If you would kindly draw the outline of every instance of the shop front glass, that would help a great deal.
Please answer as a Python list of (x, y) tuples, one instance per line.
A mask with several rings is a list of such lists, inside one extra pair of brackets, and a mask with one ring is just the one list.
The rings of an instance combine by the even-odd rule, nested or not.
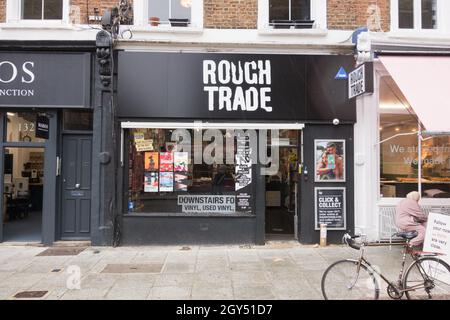
[(421, 150), (421, 181), (417, 180), (419, 176), (418, 122), (417, 117), (413, 110), (408, 104), (393, 80), (389, 77), (383, 77), (380, 84), (380, 102), (379, 117), (380, 147), (380, 197), (404, 198), (409, 192), (418, 190), (421, 183), (422, 197), (427, 198), (450, 198), (450, 135), (423, 135)]
[(146, 213), (191, 215), (206, 214), (253, 214), (253, 202), (252, 163), (248, 157), (250, 150), (247, 138), (235, 136), (227, 130), (174, 129), (128, 129), (127, 134), (128, 155), (127, 178), (128, 191), (127, 204), (129, 213)]

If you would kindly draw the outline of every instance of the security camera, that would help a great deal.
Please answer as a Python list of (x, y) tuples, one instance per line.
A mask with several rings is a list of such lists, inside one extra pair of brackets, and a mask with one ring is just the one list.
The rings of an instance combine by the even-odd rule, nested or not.
[(333, 119), (333, 124), (335, 125), (339, 125), (340, 122), (339, 119), (335, 118), (337, 119)]

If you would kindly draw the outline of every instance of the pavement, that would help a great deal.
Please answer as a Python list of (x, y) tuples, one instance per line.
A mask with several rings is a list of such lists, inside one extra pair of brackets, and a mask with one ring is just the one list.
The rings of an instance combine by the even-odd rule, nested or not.
[[(17, 293), (25, 291), (42, 291), (43, 296), (35, 299), (95, 299), (202, 300), (206, 299), (219, 300), (246, 299), (255, 300), (278, 299), (294, 299), (299, 300), (322, 299), (320, 283), (323, 272), (332, 262), (346, 258), (357, 258), (358, 251), (342, 246), (332, 246), (322, 247), (301, 245), (294, 241), (275, 241), (262, 246), (192, 246), (186, 247), (174, 246), (106, 247), (88, 247), (79, 253), (71, 255), (40, 256), (48, 247), (0, 245), (0, 299), (15, 299)], [(400, 269), (401, 247), (395, 246), (367, 247), (367, 258), (374, 264), (390, 279), (396, 279)], [(382, 297), (386, 297), (385, 284), (381, 290)]]

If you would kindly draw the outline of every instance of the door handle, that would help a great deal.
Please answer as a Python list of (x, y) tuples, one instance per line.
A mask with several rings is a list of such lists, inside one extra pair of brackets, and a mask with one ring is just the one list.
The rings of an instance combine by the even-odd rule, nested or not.
[(79, 189), (80, 188), (80, 184), (78, 183), (76, 184), (75, 185), (75, 189)]

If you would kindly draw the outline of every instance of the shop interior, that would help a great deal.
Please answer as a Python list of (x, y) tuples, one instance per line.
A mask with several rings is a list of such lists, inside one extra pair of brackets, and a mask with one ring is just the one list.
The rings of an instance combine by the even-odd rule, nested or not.
[[(419, 163), (418, 158), (419, 153), (418, 146), (418, 120), (416, 115), (394, 80), (389, 76), (383, 76), (380, 82), (380, 120), (379, 124), (380, 140), (380, 197), (404, 198), (409, 192), (418, 190), (418, 167)], [(424, 135), (421, 148), (422, 176), (421, 180), (422, 188), (422, 197), (429, 198), (450, 198), (450, 135)]]
[(13, 242), (41, 242), (42, 216), (42, 205), (44, 174), (44, 148), (5, 148), (4, 163), (4, 195), (3, 229), (4, 233), (3, 240)]
[[(4, 149), (4, 166), (3, 215), (3, 241), (18, 242), (41, 242), (43, 189), (44, 177), (44, 148), (18, 147), (9, 147)], [(32, 143), (37, 142), (43, 143), (46, 140), (36, 137), (36, 128), (37, 112), (7, 112), (7, 124), (6, 141), (11, 143), (22, 142)]]
[(278, 235), (294, 235), (294, 218), (296, 207), (296, 199), (298, 175), (298, 138), (299, 132), (296, 130), (281, 130), (279, 142), (279, 169), (276, 175), (266, 176), (266, 202), (265, 225), (265, 231), (268, 238)]

